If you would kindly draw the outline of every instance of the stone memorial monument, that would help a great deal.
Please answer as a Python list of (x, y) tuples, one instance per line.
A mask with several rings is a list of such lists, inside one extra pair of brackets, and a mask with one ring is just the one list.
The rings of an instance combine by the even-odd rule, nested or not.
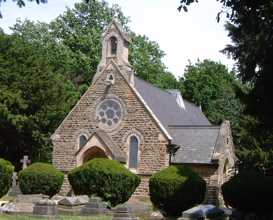
[(56, 202), (53, 201), (49, 199), (43, 199), (35, 203), (33, 210), (33, 215), (38, 216), (57, 216), (58, 214), (58, 210)]
[(101, 198), (97, 197), (91, 197), (89, 201), (81, 210), (81, 214), (86, 215), (95, 214), (93, 215), (101, 214), (105, 214), (109, 212), (109, 210), (107, 208), (107, 204), (104, 202), (103, 202)]
[(138, 218), (133, 216), (132, 213), (132, 209), (125, 205), (124, 205), (117, 207), (114, 211), (114, 212), (112, 220), (138, 220)]

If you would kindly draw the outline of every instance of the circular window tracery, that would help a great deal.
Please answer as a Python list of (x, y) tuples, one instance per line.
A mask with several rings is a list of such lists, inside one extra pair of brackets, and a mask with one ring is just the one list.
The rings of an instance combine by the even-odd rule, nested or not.
[(106, 99), (99, 104), (96, 111), (96, 117), (99, 122), (99, 126), (105, 129), (113, 129), (118, 125), (121, 120), (122, 116), (122, 110), (121, 105), (117, 100), (113, 99)]

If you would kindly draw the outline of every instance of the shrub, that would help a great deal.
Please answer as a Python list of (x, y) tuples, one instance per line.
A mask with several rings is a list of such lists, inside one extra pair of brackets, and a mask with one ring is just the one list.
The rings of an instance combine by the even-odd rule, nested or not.
[(94, 195), (101, 197), (105, 201), (109, 202), (113, 206), (126, 202), (130, 197), (133, 193), (140, 182), (140, 178), (136, 175), (132, 173), (121, 164), (117, 161), (103, 158), (96, 158), (83, 165), (72, 170), (68, 175), (69, 182), (72, 186), (74, 193), (79, 195), (84, 194), (91, 196)]
[(6, 194), (10, 188), (12, 179), (13, 172), (14, 168), (10, 162), (3, 159), (0, 159), (0, 198)]
[(244, 212), (253, 212), (258, 214), (261, 213), (268, 213), (272, 212), (273, 196), (273, 176), (267, 176), (257, 171), (243, 171), (232, 178), (227, 182), (223, 184), (222, 189), (223, 196), (226, 203), (234, 208)]
[(64, 178), (64, 176), (62, 172), (58, 171), (55, 167), (50, 164), (42, 163), (34, 163), (20, 172), (19, 175), (19, 182), (20, 188), (23, 194), (44, 194), (50, 196), (52, 196), (59, 192), (61, 188)]
[(165, 169), (156, 173), (150, 178), (149, 185), (151, 200), (155, 207), (161, 211), (163, 215), (176, 217), (181, 215), (182, 211), (186, 210), (203, 201), (205, 195), (206, 189), (206, 183), (198, 174), (193, 171), (188, 167), (179, 165), (172, 165)]

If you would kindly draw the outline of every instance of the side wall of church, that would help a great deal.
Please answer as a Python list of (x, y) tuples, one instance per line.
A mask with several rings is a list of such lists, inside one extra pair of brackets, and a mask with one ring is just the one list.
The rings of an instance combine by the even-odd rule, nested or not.
[(218, 182), (219, 176), (218, 167), (213, 166), (199, 165), (195, 164), (197, 165), (190, 165), (191, 168), (196, 172), (206, 181), (207, 187), (206, 194), (205, 198), (204, 203), (209, 204), (213, 204), (218, 205), (219, 203), (219, 199), (220, 187)]
[[(124, 109), (124, 117), (116, 130), (106, 132), (112, 140), (120, 149), (126, 153), (128, 161), (128, 138), (133, 134), (137, 134), (140, 140), (139, 164), (138, 168), (135, 172), (141, 176), (150, 175), (168, 165), (168, 155), (166, 151), (167, 140), (154, 120), (120, 73), (112, 66), (103, 72), (94, 84), (90, 87), (53, 135), (52, 139), (54, 147), (53, 150), (53, 164), (60, 170), (66, 173), (75, 167), (82, 164), (77, 164), (76, 153), (78, 150), (78, 137), (83, 133), (89, 136), (98, 129), (98, 124), (95, 118), (96, 105), (106, 97), (115, 97), (122, 102)], [(148, 195), (146, 178), (144, 176), (136, 194)], [(110, 87), (106, 82), (106, 78), (109, 73), (114, 74), (115, 84)], [(66, 181), (66, 186), (68, 186)]]

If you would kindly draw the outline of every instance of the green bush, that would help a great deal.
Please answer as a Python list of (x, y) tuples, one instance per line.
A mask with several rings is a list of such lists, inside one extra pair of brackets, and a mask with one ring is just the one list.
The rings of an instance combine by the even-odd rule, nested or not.
[(201, 203), (204, 199), (206, 190), (206, 183), (198, 174), (193, 171), (188, 167), (179, 165), (172, 165), (165, 169), (154, 174), (150, 179), (149, 184), (150, 194), (151, 200), (155, 207), (161, 211), (163, 215), (176, 217), (181, 215), (182, 211), (186, 210), (192, 207), (197, 204)]
[(140, 178), (136, 175), (132, 173), (121, 164), (117, 161), (103, 158), (96, 158), (83, 165), (74, 169), (68, 174), (68, 178), (71, 185), (75, 194), (81, 195), (84, 194), (91, 196), (94, 195), (101, 197), (105, 201), (109, 202), (113, 206), (126, 202), (130, 197), (133, 193), (140, 182)]
[(20, 172), (19, 175), (19, 182), (20, 188), (23, 194), (44, 194), (50, 196), (52, 196), (59, 192), (61, 188), (64, 178), (64, 177), (63, 173), (57, 170), (53, 165), (44, 163), (34, 163)]
[(273, 176), (267, 176), (257, 171), (243, 171), (232, 178), (227, 182), (223, 184), (222, 189), (223, 196), (226, 204), (234, 208), (246, 213), (253, 212), (257, 214), (262, 213), (272, 213), (273, 195)]
[(12, 180), (12, 176), (13, 174), (14, 168), (10, 162), (3, 159), (0, 159), (0, 198), (6, 194), (10, 188)]

